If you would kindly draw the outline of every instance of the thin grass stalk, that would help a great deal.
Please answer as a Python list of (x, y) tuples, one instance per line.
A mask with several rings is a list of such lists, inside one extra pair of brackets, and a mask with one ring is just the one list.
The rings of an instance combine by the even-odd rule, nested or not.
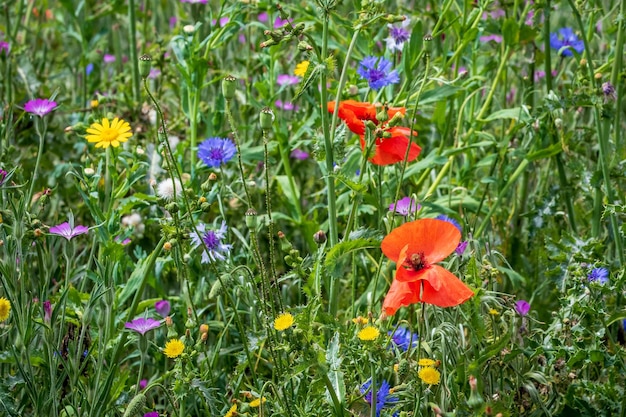
[(135, 0), (128, 0), (129, 37), (129, 56), (132, 72), (132, 85), (133, 97), (135, 105), (138, 105), (141, 99), (140, 88), (140, 78), (138, 61), (137, 56), (136, 24), (135, 7)]

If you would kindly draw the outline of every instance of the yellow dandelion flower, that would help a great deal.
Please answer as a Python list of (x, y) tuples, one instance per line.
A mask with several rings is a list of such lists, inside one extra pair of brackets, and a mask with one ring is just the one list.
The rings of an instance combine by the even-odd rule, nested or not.
[(167, 357), (172, 358), (176, 358), (180, 356), (183, 352), (185, 347), (183, 342), (179, 339), (170, 339), (166, 344), (163, 352)]
[(359, 316), (357, 317), (352, 319), (352, 322), (355, 324), (360, 325), (364, 325), (369, 323), (369, 319), (361, 316)]
[(492, 308), (487, 312), (491, 315), (494, 316), (496, 316), (500, 314), (496, 309)]
[(237, 413), (236, 414), (237, 408), (237, 404), (234, 404), (228, 411), (224, 416), (225, 417), (234, 417)]
[(431, 367), (435, 366), (436, 362), (436, 361), (433, 360), (428, 358), (421, 358), (418, 362), (418, 366)]
[(370, 325), (365, 327), (357, 333), (358, 338), (362, 341), (371, 341), (376, 339), (380, 335), (380, 331), (376, 328), (375, 327)]
[(250, 407), (253, 408), (259, 407), (263, 402), (263, 404), (266, 402), (266, 398), (264, 397), (260, 397), (262, 398), (257, 398), (251, 401), (249, 404)]
[(287, 312), (288, 313), (283, 313), (278, 316), (274, 321), (274, 328), (278, 331), (283, 331), (291, 327), (294, 323), (294, 318), (291, 314)]
[(9, 318), (11, 307), (11, 305), (7, 298), (1, 297), (0, 300), (0, 322), (4, 322), (5, 321)]
[(122, 142), (126, 142), (132, 135), (130, 125), (122, 119), (116, 118), (115, 117), (111, 123), (108, 118), (103, 118), (101, 123), (93, 123), (87, 130), (88, 135), (86, 135), (87, 142), (96, 143), (96, 147), (106, 148), (109, 146), (118, 147)]
[(308, 69), (310, 62), (306, 60), (297, 64), (295, 69), (294, 72), (295, 75), (300, 77), (304, 77)]
[(399, 371), (399, 364), (394, 364), (393, 368), (396, 373)]
[(431, 385), (438, 385), (440, 381), (440, 372), (433, 367), (424, 367), (419, 370), (418, 375), (421, 380), (425, 383)]

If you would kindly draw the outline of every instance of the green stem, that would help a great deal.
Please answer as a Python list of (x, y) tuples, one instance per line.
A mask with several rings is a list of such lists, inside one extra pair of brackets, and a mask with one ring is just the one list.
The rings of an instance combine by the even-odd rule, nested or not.
[(238, 164), (239, 169), (242, 183), (246, 197), (246, 204), (248, 208), (252, 208), (252, 202), (247, 185), (244, 171), (243, 166), (241, 154), (240, 141), (239, 136), (231, 109), (231, 100), (225, 99), (226, 103), (225, 108), (228, 120), (230, 125), (233, 138), (237, 150)]
[(131, 63), (132, 73), (132, 88), (134, 101), (137, 106), (141, 100), (140, 87), (140, 78), (137, 54), (136, 26), (135, 9), (135, 0), (128, 0), (129, 35), (129, 58)]
[(269, 175), (269, 162), (268, 141), (267, 132), (264, 128), (263, 131), (264, 157), (266, 190), (266, 207), (268, 219), (268, 231), (269, 253), (269, 267), (270, 277), (269, 288), (271, 296), (271, 303), (272, 313), (276, 316), (276, 306), (282, 311), (281, 299), (280, 294), (277, 293), (278, 289), (276, 268), (275, 267), (275, 257), (276, 259), (274, 236), (274, 224), (272, 216), (271, 199), (271, 185)]
[[(29, 189), (29, 191), (25, 199), (26, 207), (30, 207), (38, 172), (42, 154), (43, 154), (44, 142), (46, 130), (46, 124), (45, 119), (38, 116), (36, 116), (35, 126), (39, 139), (39, 143), (37, 155), (34, 169), (32, 175), (31, 183)], [(41, 125), (39, 124), (43, 124), (43, 130)]]

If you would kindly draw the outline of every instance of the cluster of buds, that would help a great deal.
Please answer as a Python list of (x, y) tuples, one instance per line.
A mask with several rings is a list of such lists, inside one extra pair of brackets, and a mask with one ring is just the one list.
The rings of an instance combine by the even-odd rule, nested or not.
[[(299, 23), (294, 26), (288, 21), (288, 16), (281, 6), (277, 5), (279, 11), (282, 19), (287, 21), (289, 23), (282, 27), (272, 30), (266, 30), (263, 34), (269, 38), (260, 44), (260, 48), (264, 48), (280, 44), (282, 42), (287, 42), (300, 37), (305, 29), (305, 23)], [(298, 49), (302, 51), (309, 51), (313, 49), (311, 45), (304, 41), (300, 41), (298, 44)]]

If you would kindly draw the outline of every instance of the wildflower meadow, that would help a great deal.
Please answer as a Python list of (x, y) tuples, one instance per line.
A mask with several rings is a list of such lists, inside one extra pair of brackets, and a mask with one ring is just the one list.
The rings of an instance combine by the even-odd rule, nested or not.
[(626, 416), (626, 134), (625, 91), (626, 1), (612, 0), (322, 0), (279, 2), (263, 0), (2, 0), (0, 26), (0, 416), (106, 417), (269, 416), (400, 417), (435, 416)]

